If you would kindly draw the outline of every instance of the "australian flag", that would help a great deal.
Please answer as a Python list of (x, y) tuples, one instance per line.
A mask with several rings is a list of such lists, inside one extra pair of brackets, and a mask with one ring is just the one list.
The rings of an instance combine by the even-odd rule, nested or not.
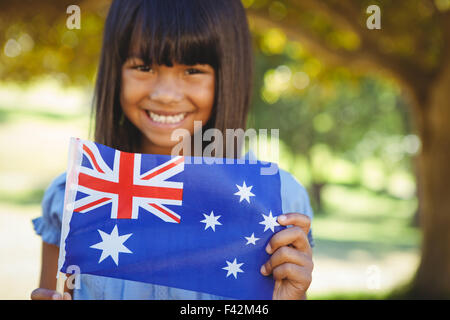
[(230, 164), (211, 163), (188, 157), (131, 153), (122, 152), (93, 142), (72, 138), (70, 147), (59, 262), (59, 270), (65, 273), (70, 265), (77, 265), (82, 273), (137, 281), (208, 293), (235, 299), (271, 299), (274, 285), (273, 278), (261, 275), (260, 268), (270, 257), (265, 251), (265, 247), (273, 234), (282, 228), (275, 220), (282, 211), (279, 174), (261, 175), (261, 169), (271, 164), (256, 161)]

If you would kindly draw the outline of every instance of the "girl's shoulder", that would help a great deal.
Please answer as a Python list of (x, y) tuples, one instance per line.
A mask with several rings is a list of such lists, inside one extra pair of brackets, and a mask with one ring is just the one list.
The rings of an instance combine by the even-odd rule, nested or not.
[[(309, 197), (307, 192), (303, 185), (290, 173), (282, 169), (279, 169), (280, 180), (281, 184), (281, 191), (282, 207), (283, 213), (288, 213), (295, 212), (307, 215), (312, 221), (313, 217), (313, 211), (311, 207)], [(307, 236), (311, 247), (315, 247), (315, 242), (312, 233), (312, 228), (310, 228)]]
[[(311, 220), (313, 217), (313, 212), (310, 203), (309, 197), (307, 192), (303, 185), (289, 172), (278, 167), (278, 171), (280, 178), (282, 207), (283, 213), (296, 212), (301, 213), (307, 215)], [(251, 148), (243, 157), (245, 160), (254, 159), (258, 159), (254, 151)]]
[(44, 206), (54, 202), (63, 202), (64, 200), (65, 187), (66, 179), (66, 173), (62, 173), (53, 180), (45, 191), (42, 202), (42, 206)]
[(313, 212), (310, 203), (309, 197), (307, 192), (304, 186), (290, 173), (280, 168), (279, 171), (281, 187), (281, 194), (283, 210), (284, 213), (292, 212), (296, 212), (301, 213), (307, 215), (311, 220), (313, 217)]
[(61, 224), (63, 212), (65, 188), (66, 173), (63, 173), (55, 178), (49, 185), (44, 194), (41, 205), (42, 211), (42, 215), (32, 221), (36, 233), (41, 236), (43, 241), (50, 244), (59, 245)]

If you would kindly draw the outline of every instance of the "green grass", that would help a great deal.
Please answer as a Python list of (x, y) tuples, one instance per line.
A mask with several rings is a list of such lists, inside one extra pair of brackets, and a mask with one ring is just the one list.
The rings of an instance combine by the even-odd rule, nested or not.
[(331, 185), (324, 188), (323, 195), (325, 213), (314, 216), (313, 227), (315, 237), (325, 240), (361, 242), (367, 242), (387, 246), (396, 246), (417, 247), (419, 238), (419, 230), (411, 225), (412, 218), (417, 206), (417, 200), (413, 198), (408, 200), (397, 199), (390, 196), (369, 191), (363, 188), (350, 188), (345, 186)]
[(333, 292), (325, 294), (316, 295), (312, 294), (308, 295), (308, 299), (315, 300), (384, 300), (390, 298), (390, 294), (385, 292), (381, 293), (376, 293), (360, 292), (356, 291), (354, 292)]
[(40, 204), (42, 200), (44, 193), (45, 189), (40, 189), (36, 188), (36, 189), (25, 190), (19, 192), (9, 193), (4, 190), (0, 195), (0, 203), (16, 205), (20, 206), (24, 206)]
[[(406, 275), (413, 273), (415, 266), (410, 258), (419, 254), (420, 230), (412, 225), (412, 219), (417, 207), (417, 199), (402, 199), (393, 197), (386, 193), (374, 192), (362, 187), (339, 185), (329, 185), (323, 188), (323, 211), (315, 216), (312, 223), (313, 234), (316, 245), (314, 251), (315, 260), (336, 261), (341, 265), (339, 271), (350, 272), (361, 272), (366, 266), (373, 265), (380, 266), (384, 272), (389, 272), (394, 263)], [(395, 299), (403, 297), (395, 292), (409, 283), (409, 276), (402, 279), (392, 277), (389, 283), (385, 282), (382, 289), (378, 290), (366, 289), (360, 285), (353, 290), (345, 287), (341, 292), (337, 288), (327, 291), (311, 292), (308, 297), (315, 300), (364, 300)], [(359, 278), (363, 277), (365, 273), (356, 273)], [(346, 269), (342, 269), (342, 264), (345, 264)]]

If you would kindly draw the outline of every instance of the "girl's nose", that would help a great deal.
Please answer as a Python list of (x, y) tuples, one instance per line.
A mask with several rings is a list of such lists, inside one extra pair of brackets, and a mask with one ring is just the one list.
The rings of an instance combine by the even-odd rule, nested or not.
[(180, 102), (182, 100), (183, 96), (175, 82), (169, 79), (161, 81), (153, 86), (152, 90), (149, 94), (150, 99), (154, 101), (159, 102), (163, 104), (167, 104)]

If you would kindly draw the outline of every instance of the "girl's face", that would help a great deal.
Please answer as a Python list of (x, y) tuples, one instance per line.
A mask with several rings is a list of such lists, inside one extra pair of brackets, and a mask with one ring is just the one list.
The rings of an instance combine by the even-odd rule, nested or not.
[(209, 120), (213, 107), (215, 91), (215, 70), (209, 65), (197, 65), (191, 66), (175, 64), (171, 67), (160, 65), (147, 66), (138, 58), (129, 58), (122, 67), (122, 79), (120, 95), (121, 106), (126, 117), (138, 128), (142, 135), (141, 153), (166, 154), (170, 155), (172, 149), (179, 141), (170, 139), (172, 132), (176, 129), (187, 129), (192, 136), (194, 132), (194, 121), (202, 121), (202, 126)]

